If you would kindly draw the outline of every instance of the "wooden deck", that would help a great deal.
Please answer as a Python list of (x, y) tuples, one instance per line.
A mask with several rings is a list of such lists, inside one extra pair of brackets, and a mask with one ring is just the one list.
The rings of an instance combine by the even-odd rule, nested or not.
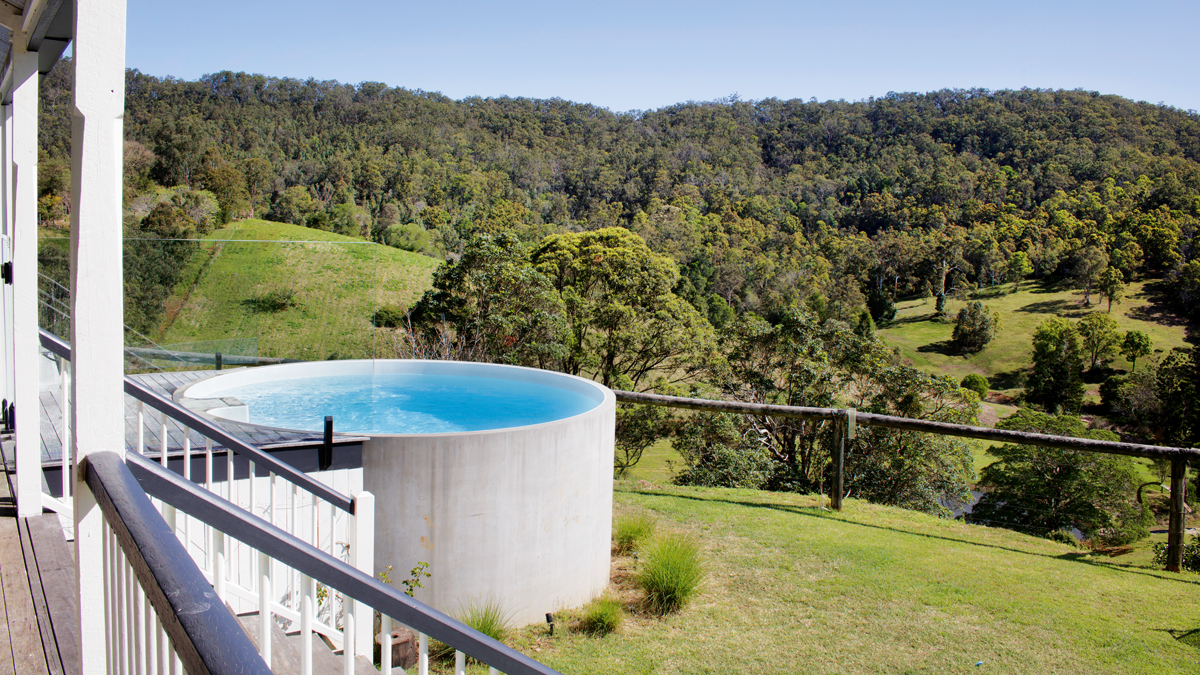
[[(10, 474), (6, 471), (0, 481), (0, 623), (0, 675), (74, 675), (79, 672), (79, 622), (73, 549), (66, 541), (58, 517), (52, 513), (26, 518), (17, 518), (11, 489)], [(11, 440), (4, 438), (5, 456), (12, 456)]]
[[(63, 424), (59, 387), (51, 387), (40, 392), (41, 424), (41, 456), (43, 465), (57, 465), (61, 462)], [(322, 443), (321, 433), (300, 433), (280, 432), (229, 422), (221, 422), (221, 426), (241, 440), (264, 449), (278, 449), (294, 447), (308, 447)], [(213, 370), (201, 371), (166, 372), (130, 376), (148, 386), (161, 396), (170, 399), (178, 388), (201, 378), (213, 375)], [(147, 409), (144, 416), (144, 442), (147, 455), (157, 456), (162, 447), (162, 426), (157, 411)], [(134, 450), (137, 442), (137, 401), (131, 397), (125, 396), (125, 408), (126, 450)], [(184, 452), (184, 428), (169, 418), (166, 422), (168, 457)], [(335, 444), (362, 443), (363, 437), (335, 435)], [(204, 437), (193, 431), (189, 434), (193, 449), (204, 448)]]

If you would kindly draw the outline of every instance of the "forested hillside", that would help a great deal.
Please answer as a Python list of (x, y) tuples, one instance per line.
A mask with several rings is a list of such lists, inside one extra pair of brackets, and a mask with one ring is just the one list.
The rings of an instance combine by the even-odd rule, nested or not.
[[(686, 273), (680, 291), (707, 315), (719, 304), (766, 314), (818, 293), (828, 313), (852, 320), (868, 302), (876, 319), (886, 318), (895, 297), (927, 292), (937, 297), (1023, 277), (1078, 276), (1083, 284), (1110, 265), (1128, 280), (1142, 274), (1164, 275), (1181, 306), (1195, 312), (1200, 276), (1194, 239), (1200, 207), (1200, 117), (1173, 109), (1080, 91), (949, 90), (922, 94), (892, 94), (863, 102), (725, 101), (681, 104), (653, 111), (621, 113), (561, 100), (463, 99), (369, 83), (353, 85), (222, 72), (192, 82), (128, 72), (126, 125), (128, 170), (144, 181), (206, 189), (216, 196), (225, 218), (252, 214), (367, 237), (436, 256), (458, 252), (470, 234), (509, 231), (530, 242), (550, 233), (621, 225), (643, 236), (654, 250), (673, 256)], [(70, 62), (63, 62), (43, 83), (42, 142), (49, 159), (66, 159), (69, 143)], [(43, 194), (61, 194), (69, 186), (46, 168)]]
[[(804, 406), (835, 406), (957, 423), (976, 423), (990, 382), (914, 370), (874, 332), (878, 323), (897, 325), (896, 300), (932, 300), (931, 320), (950, 323), (947, 298), (963, 300), (947, 350), (957, 355), (980, 351), (999, 331), (1002, 317), (983, 301), (1020, 288), (1080, 288), (1080, 321), (1053, 314), (1033, 330), (1028, 381), (1003, 388), (1024, 389), (1023, 403), (1047, 411), (1002, 422), (1028, 431), (1096, 435), (1075, 417), (1085, 401), (1084, 365), (1112, 415), (1140, 438), (1176, 444), (1200, 444), (1200, 352), (1179, 349), (1157, 358), (1149, 334), (1117, 322), (1092, 302), (1116, 302), (1135, 280), (1196, 320), (1200, 313), (1200, 115), (1083, 91), (950, 90), (847, 102), (722, 100), (624, 114), (561, 100), (449, 98), (372, 83), (349, 85), (224, 72), (192, 82), (128, 72), (126, 100), (126, 322), (161, 336), (165, 303), (198, 249), (193, 239), (231, 220), (255, 217), (337, 232), (448, 260), (433, 273), (433, 289), (410, 306), (354, 310), (361, 329), (385, 331), (399, 355), (507, 362), (566, 371), (618, 387)], [(669, 435), (684, 461), (677, 482), (815, 492), (829, 483), (829, 426), (767, 418), (695, 415), (683, 421), (660, 408), (634, 407), (617, 414), (617, 471), (626, 471), (656, 439)], [(943, 514), (968, 501), (975, 477), (970, 449), (962, 440), (874, 429), (860, 433), (846, 462), (847, 489), (865, 499)], [(1089, 462), (1050, 454), (1053, 466), (1076, 466), (1063, 490), (1103, 483), (1088, 500), (1049, 499), (1070, 506), (1034, 522), (997, 512), (989, 522), (1049, 535), (1063, 528), (1114, 543), (1145, 537), (1149, 514), (1134, 498), (1139, 476), (1128, 458)], [(39, 170), (43, 225), (66, 220), (71, 65), (62, 62), (41, 86), (43, 161)], [(1033, 483), (1018, 479), (1024, 456), (1000, 449), (1001, 463), (984, 476), (990, 489)], [(1107, 369), (1119, 351), (1136, 372)]]

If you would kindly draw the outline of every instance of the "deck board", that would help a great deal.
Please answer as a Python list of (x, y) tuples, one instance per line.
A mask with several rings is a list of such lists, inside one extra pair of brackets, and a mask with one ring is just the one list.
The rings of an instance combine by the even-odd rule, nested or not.
[(0, 518), (0, 586), (3, 590), (6, 611), (10, 650), (15, 672), (25, 675), (49, 675), (43, 644), (22, 552), (17, 518)]
[[(78, 599), (75, 592), (75, 563), (72, 548), (67, 544), (58, 516), (54, 514), (43, 514), (24, 519), (24, 525), (29, 535), (29, 542), (45, 603), (47, 623), (51, 637), (49, 642), (57, 651), (57, 661), (63, 675), (77, 675), (79, 671), (80, 652)], [(48, 659), (53, 671), (54, 661), (52, 654)]]
[(49, 675), (65, 675), (58, 652), (45, 595), (42, 578), (29, 534), (29, 518), (21, 518), (18, 522), (21, 549), (41, 642), (43, 655)]

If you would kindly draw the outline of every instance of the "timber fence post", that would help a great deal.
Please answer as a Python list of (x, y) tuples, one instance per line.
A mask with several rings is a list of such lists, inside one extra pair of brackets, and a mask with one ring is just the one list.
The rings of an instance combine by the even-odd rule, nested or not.
[(831, 484), (831, 507), (837, 511), (841, 511), (844, 491), (844, 459), (846, 415), (845, 411), (838, 411), (842, 414), (834, 420), (833, 459), (833, 474)]
[(1171, 484), (1167, 558), (1167, 571), (1181, 572), (1183, 557), (1183, 547), (1186, 527), (1184, 510), (1186, 491), (1186, 460), (1180, 459), (1173, 459), (1171, 466)]

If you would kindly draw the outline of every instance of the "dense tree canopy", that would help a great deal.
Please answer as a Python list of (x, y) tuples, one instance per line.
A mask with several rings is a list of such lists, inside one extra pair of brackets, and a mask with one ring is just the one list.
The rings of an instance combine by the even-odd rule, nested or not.
[[(672, 257), (682, 274), (677, 294), (716, 324), (744, 310), (768, 316), (798, 301), (810, 301), (822, 316), (854, 322), (866, 306), (876, 321), (886, 321), (895, 298), (926, 292), (939, 298), (1035, 276), (1070, 278), (1108, 298), (1121, 281), (1103, 272), (1112, 267), (1126, 282), (1140, 275), (1162, 275), (1184, 309), (1200, 308), (1200, 264), (1196, 242), (1200, 202), (1200, 119), (1195, 114), (1085, 91), (963, 90), (892, 94), (859, 102), (731, 99), (621, 114), (557, 99), (469, 98), (461, 100), (367, 82), (356, 85), (222, 72), (191, 81), (154, 77), (132, 70), (127, 75), (125, 130), (130, 184), (182, 186), (215, 194), (224, 218), (254, 214), (367, 237), (439, 256), (459, 254), (470, 236), (507, 231), (532, 244), (549, 235), (622, 226), (642, 236), (652, 251)], [(38, 173), (46, 217), (61, 219), (69, 138), (71, 61), (63, 60), (43, 83), (40, 131), (46, 171)]]

